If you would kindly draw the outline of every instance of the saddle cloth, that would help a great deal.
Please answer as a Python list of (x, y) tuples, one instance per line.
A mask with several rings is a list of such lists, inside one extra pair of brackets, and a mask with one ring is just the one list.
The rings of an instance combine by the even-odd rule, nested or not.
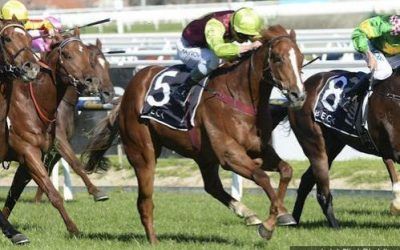
[(167, 68), (158, 73), (152, 80), (151, 84), (145, 98), (145, 102), (141, 111), (141, 118), (153, 120), (174, 129), (186, 131), (194, 126), (194, 117), (202, 95), (207, 82), (207, 78), (203, 80), (192, 88), (188, 95), (185, 108), (179, 105), (177, 101), (173, 99), (172, 94), (180, 84), (184, 83), (189, 76), (190, 70), (184, 65), (176, 65)]
[(371, 93), (370, 90), (345, 107), (340, 106), (342, 102), (340, 101), (343, 97), (343, 93), (354, 86), (366, 73), (360, 72), (337, 72), (339, 73), (329, 78), (318, 95), (318, 98), (314, 108), (314, 117), (316, 121), (321, 123), (344, 134), (354, 137), (359, 138), (364, 145), (371, 149), (375, 149), (375, 146), (368, 132), (367, 113), (368, 115), (368, 100)]

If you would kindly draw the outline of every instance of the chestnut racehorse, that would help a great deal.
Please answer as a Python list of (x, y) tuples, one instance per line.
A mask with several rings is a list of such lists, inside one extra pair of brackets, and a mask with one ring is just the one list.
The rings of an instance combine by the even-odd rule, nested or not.
[[(6, 157), (9, 149), (7, 143), (4, 143), (8, 134), (6, 119), (10, 100), (11, 93), (13, 88), (13, 83), (17, 81), (31, 81), (35, 79), (39, 71), (39, 66), (37, 63), (37, 59), (31, 49), (32, 38), (26, 31), (22, 25), (15, 20), (10, 21), (0, 20), (0, 120), (0, 138), (2, 138), (2, 143), (0, 143), (0, 161), (3, 161)], [(27, 238), (13, 227), (0, 212), (0, 226), (4, 234), (15, 244), (23, 244), (29, 241)]]
[[(305, 96), (300, 75), (303, 60), (303, 56), (296, 43), (295, 33), (292, 29), (289, 35), (282, 26), (276, 25), (262, 31), (263, 46), (241, 59), (238, 63), (217, 69), (210, 77), (197, 110), (195, 118), (195, 127), (189, 132), (174, 130), (153, 121), (141, 120), (140, 113), (147, 91), (154, 76), (165, 68), (156, 66), (144, 68), (133, 77), (125, 91), (120, 104), (111, 113), (109, 117), (99, 124), (87, 152), (89, 160), (86, 168), (89, 172), (94, 170), (98, 161), (111, 144), (113, 139), (119, 131), (128, 159), (135, 171), (138, 181), (138, 194), (137, 206), (148, 240), (152, 243), (156, 243), (157, 239), (153, 223), (153, 186), (156, 161), (160, 154), (162, 146), (172, 149), (182, 155), (194, 159), (200, 168), (205, 186), (205, 190), (222, 203), (233, 210), (237, 215), (245, 217), (248, 223), (261, 223), (254, 213), (224, 191), (218, 172), (219, 165), (248, 179), (252, 180), (264, 190), (271, 202), (269, 217), (259, 225), (259, 234), (269, 240), (275, 227), (277, 219), (283, 224), (292, 224), (293, 219), (284, 206), (283, 201), (292, 173), (291, 167), (279, 157), (268, 143), (271, 135), (271, 118), (269, 114), (268, 101), (273, 86), (278, 86), (286, 95), (293, 107), (300, 108), (303, 103)], [(265, 171), (279, 171), (281, 177), (277, 195)], [(192, 144), (191, 136), (198, 138), (197, 146)], [(221, 96), (232, 101), (227, 103), (221, 101)], [(228, 103), (241, 103), (236, 106)]]
[[(21, 175), (27, 175), (31, 178), (44, 190), (53, 206), (57, 208), (63, 219), (69, 232), (76, 235), (79, 232), (76, 226), (67, 213), (64, 207), (62, 198), (51, 182), (42, 160), (43, 153), (49, 150), (53, 142), (55, 135), (55, 121), (57, 107), (64, 95), (67, 88), (71, 85), (75, 87), (76, 91), (80, 91), (89, 86), (98, 86), (98, 79), (90, 61), (90, 52), (78, 37), (77, 29), (73, 36), (59, 37), (60, 41), (54, 46), (45, 59), (48, 66), (42, 64), (42, 68), (37, 79), (28, 84), (18, 79), (13, 82), (13, 87), (11, 92), (10, 105), (8, 115), (10, 122), (10, 127), (8, 137), (8, 141), (10, 149), (8, 154), (6, 160), (18, 161), (21, 165), (17, 170), (16, 176)], [(6, 207), (3, 210), (4, 217), (8, 217), (11, 210)], [(13, 186), (18, 189), (17, 182)], [(26, 185), (22, 184), (22, 189)]]
[[(294, 217), (299, 224), (305, 200), (315, 184), (317, 185), (317, 199), (331, 227), (338, 228), (339, 224), (334, 215), (332, 200), (329, 185), (329, 170), (333, 161), (346, 145), (365, 153), (372, 154), (382, 157), (390, 176), (393, 186), (393, 190), (395, 197), (391, 204), (391, 212), (397, 215), (400, 211), (400, 185), (399, 178), (394, 165), (394, 162), (400, 163), (400, 144), (398, 140), (400, 137), (400, 120), (396, 114), (400, 114), (399, 99), (400, 101), (400, 74), (397, 69), (389, 78), (374, 85), (373, 93), (369, 98), (367, 123), (371, 138), (376, 147), (376, 151), (364, 145), (360, 139), (352, 136), (341, 133), (314, 120), (313, 109), (318, 98), (318, 94), (328, 79), (336, 75), (345, 73), (350, 75), (355, 73), (340, 71), (323, 72), (313, 75), (304, 82), (307, 96), (304, 106), (299, 110), (293, 110), (289, 109), (289, 118), (291, 126), (304, 152), (308, 158), (311, 165), (303, 175), (299, 186), (298, 193), (293, 212)], [(278, 119), (283, 119), (278, 117), (274, 124), (279, 123)]]
[[(108, 199), (108, 196), (91, 182), (84, 170), (83, 166), (77, 157), (70, 143), (70, 141), (74, 133), (75, 120), (77, 116), (76, 104), (79, 96), (72, 86), (69, 86), (57, 110), (56, 133), (56, 141), (53, 148), (45, 157), (45, 164), (50, 175), (55, 165), (60, 159), (61, 157), (65, 159), (75, 172), (80, 176), (87, 188), (90, 195), (92, 195), (95, 201), (104, 201)], [(91, 61), (94, 67), (96, 74), (99, 78), (99, 84), (100, 98), (103, 103), (109, 103), (114, 98), (114, 88), (109, 73), (109, 64), (101, 50), (102, 46), (101, 41), (97, 39), (96, 42), (96, 46), (91, 44), (87, 45), (91, 55)], [(35, 196), (35, 201), (40, 201), (43, 192), (39, 187)], [(17, 192), (10, 192), (15, 196)], [(8, 205), (6, 201), (6, 207), (10, 207), (11, 204)], [(15, 199), (12, 196), (11, 201)]]

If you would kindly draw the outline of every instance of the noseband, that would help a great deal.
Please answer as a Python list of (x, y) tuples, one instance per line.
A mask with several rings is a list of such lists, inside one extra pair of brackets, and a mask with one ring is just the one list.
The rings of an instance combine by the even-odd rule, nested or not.
[[(5, 30), (12, 27), (17, 28), (19, 28), (26, 32), (26, 31), (23, 25), (17, 24), (8, 24), (3, 27), (0, 31), (0, 46), (4, 61), (3, 65), (0, 66), (0, 75), (10, 75), (15, 78), (21, 76), (25, 71), (21, 68), (17, 66), (13, 65), (15, 64), (15, 59), (24, 51), (31, 51), (34, 56), (34, 52), (31, 49), (30, 47), (24, 47), (17, 51), (14, 55), (10, 55), (6, 50), (5, 47), (5, 43), (3, 34)], [(11, 62), (10, 64), (10, 60), (11, 58)], [(6, 56), (7, 54), (7, 57), (3, 57)]]

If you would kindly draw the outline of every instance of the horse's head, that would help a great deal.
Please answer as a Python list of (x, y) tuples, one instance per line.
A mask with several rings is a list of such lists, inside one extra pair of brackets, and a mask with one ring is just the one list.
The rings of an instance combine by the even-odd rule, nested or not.
[(109, 64), (102, 52), (102, 46), (101, 42), (98, 38), (96, 41), (96, 45), (91, 44), (87, 46), (90, 52), (90, 60), (95, 71), (98, 78), (99, 76), (99, 82), (100, 98), (103, 103), (108, 103), (113, 99), (114, 95), (114, 87), (111, 80), (109, 73)]
[(291, 30), (289, 35), (281, 25), (275, 25), (262, 32), (264, 45), (263, 46), (266, 51), (266, 56), (264, 66), (267, 70), (264, 72), (266, 79), (272, 82), (274, 86), (278, 87), (289, 100), (289, 106), (293, 108), (299, 108), (303, 105), (306, 96), (302, 79), (300, 74), (304, 57), (297, 45), (295, 32)]
[(60, 81), (65, 84), (70, 84), (76, 87), (81, 94), (83, 91), (97, 94), (99, 91), (99, 86), (100, 82), (94, 69), (91, 62), (90, 52), (86, 45), (84, 45), (76, 31), (73, 36), (69, 35), (63, 36), (57, 35), (58, 37), (52, 46), (52, 50), (47, 57), (49, 64), (55, 65), (56, 70), (55, 74)]
[(19, 23), (15, 20), (7, 21), (4, 20), (0, 22), (0, 64), (4, 65), (2, 70), (2, 74), (11, 76), (12, 77), (21, 77), (23, 80), (28, 82), (34, 80), (37, 76), (40, 68), (37, 62), (38, 60), (33, 51), (31, 50), (32, 38), (25, 29), (23, 25)]

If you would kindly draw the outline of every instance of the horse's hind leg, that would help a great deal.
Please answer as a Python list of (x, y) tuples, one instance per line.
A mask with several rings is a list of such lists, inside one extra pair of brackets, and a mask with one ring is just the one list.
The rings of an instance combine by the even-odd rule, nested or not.
[(286, 194), (287, 188), (292, 177), (292, 173), (293, 171), (291, 166), (286, 162), (281, 159), (277, 154), (274, 149), (271, 145), (266, 145), (266, 148), (263, 154), (265, 158), (263, 162), (263, 169), (267, 171), (276, 171), (280, 173), (280, 178), (277, 195), (279, 200), (278, 205), (278, 215), (277, 219), (278, 221), (278, 225), (292, 225), (296, 224), (296, 222), (292, 215), (288, 213), (284, 205), (284, 199)]
[(26, 167), (27, 166), (21, 165), (17, 168), (17, 170), (14, 176), (12, 184), (8, 193), (6, 201), (4, 206), (2, 212), (6, 218), (8, 218), (12, 211), (15, 206), (15, 205), (24, 189), (31, 179), (32, 179), (30, 174)]
[(219, 176), (218, 171), (219, 166), (216, 164), (207, 164), (198, 162), (200, 168), (204, 183), (205, 191), (211, 195), (223, 204), (229, 208), (238, 216), (245, 219), (246, 225), (257, 225), (263, 222), (257, 217), (256, 213), (249, 209), (242, 203), (234, 198), (224, 190), (221, 180)]

